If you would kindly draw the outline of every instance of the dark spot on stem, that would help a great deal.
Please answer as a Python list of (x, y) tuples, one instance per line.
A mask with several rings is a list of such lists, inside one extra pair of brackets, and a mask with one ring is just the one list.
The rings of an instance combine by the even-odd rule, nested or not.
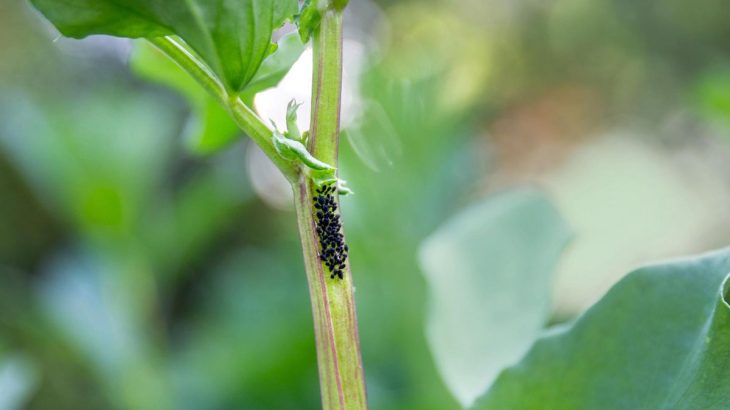
[(334, 184), (330, 184), (319, 188), (315, 191), (317, 194), (313, 200), (313, 207), (318, 210), (315, 214), (316, 220), (316, 231), (319, 237), (320, 248), (320, 258), (330, 271), (330, 279), (338, 278), (343, 279), (349, 247), (344, 242), (344, 236), (341, 232), (342, 225), (337, 210), (337, 206), (334, 195), (335, 189)]

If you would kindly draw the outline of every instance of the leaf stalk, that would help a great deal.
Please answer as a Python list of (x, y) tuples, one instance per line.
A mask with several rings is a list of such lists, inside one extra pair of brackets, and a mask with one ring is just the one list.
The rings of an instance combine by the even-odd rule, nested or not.
[(280, 170), (289, 181), (293, 183), (298, 180), (299, 168), (295, 162), (287, 160), (279, 155), (273, 144), (274, 131), (266, 125), (264, 121), (250, 108), (246, 105), (236, 93), (228, 90), (213, 72), (191, 48), (176, 36), (167, 36), (149, 39), (149, 41), (174, 61), (225, 107), (239, 127), (255, 142)]

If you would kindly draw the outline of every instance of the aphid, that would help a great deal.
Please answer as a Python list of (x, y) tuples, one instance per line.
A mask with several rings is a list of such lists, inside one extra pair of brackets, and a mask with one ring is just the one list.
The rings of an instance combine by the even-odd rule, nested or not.
[(344, 235), (341, 233), (342, 225), (340, 221), (340, 217), (336, 212), (338, 208), (334, 195), (336, 191), (335, 185), (331, 184), (320, 187), (315, 191), (318, 195), (314, 196), (313, 201), (313, 207), (318, 211), (315, 213), (316, 219), (316, 231), (319, 239), (320, 247), (319, 257), (330, 272), (330, 279), (338, 278), (343, 279), (346, 266), (348, 247), (344, 242)]

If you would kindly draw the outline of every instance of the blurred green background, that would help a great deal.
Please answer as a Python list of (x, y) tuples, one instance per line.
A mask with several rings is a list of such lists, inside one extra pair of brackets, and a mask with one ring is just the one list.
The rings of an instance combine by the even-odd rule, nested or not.
[[(713, 249), (730, 243), (730, 9), (723, 0), (637, 2), (626, 0), (460, 0), (387, 1), (353, 0), (346, 21), (346, 88), (341, 173), (357, 194), (343, 199), (344, 219), (350, 244), (370, 405), (374, 409), (451, 409), (459, 407), (439, 375), (425, 335), (430, 293), (417, 257), (422, 241), (469, 204), (489, 201), (494, 193), (528, 185), (549, 199), (570, 228), (572, 239), (555, 267), (544, 265), (545, 275), (553, 275), (551, 323), (570, 319), (597, 300), (620, 276), (639, 263)], [(182, 96), (137, 76), (128, 68), (132, 42), (100, 36), (79, 41), (61, 38), (24, 0), (0, 0), (0, 409), (314, 409), (320, 406), (311, 316), (295, 221), (286, 188), (248, 140), (240, 139), (225, 151), (205, 156), (191, 153), (188, 141), (197, 124)], [(308, 85), (296, 67), (279, 88), (256, 98), (262, 116), (277, 116), (269, 107), (283, 110), (289, 98), (305, 99)], [(490, 260), (480, 264), (488, 274)]]

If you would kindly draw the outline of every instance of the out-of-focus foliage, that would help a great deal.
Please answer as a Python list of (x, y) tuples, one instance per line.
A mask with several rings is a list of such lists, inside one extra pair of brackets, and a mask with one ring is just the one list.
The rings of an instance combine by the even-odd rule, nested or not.
[(4, 355), (0, 354), (0, 408), (5, 409), (19, 409), (23, 407), (32, 393), (37, 381), (37, 375), (32, 365), (24, 357), (20, 356)]
[(132, 69), (143, 78), (157, 82), (180, 92), (186, 99), (196, 114), (190, 117), (190, 122), (186, 126), (186, 140), (193, 150), (203, 152), (212, 152), (218, 147), (234, 141), (241, 132), (224, 107), (212, 96), (191, 78), (186, 72), (149, 43), (140, 41), (135, 46), (130, 63)]
[(730, 398), (727, 382), (730, 372), (725, 364), (730, 357), (730, 305), (727, 300), (729, 288), (730, 252), (724, 250), (691, 259), (645, 267), (630, 274), (616, 285), (606, 296), (571, 325), (557, 329), (537, 342), (521, 363), (503, 373), (476, 409), (575, 409), (630, 408), (720, 409)]
[(424, 242), (419, 252), (419, 259), (429, 287), (429, 314), (426, 326), (426, 333), (437, 365), (446, 383), (464, 407), (470, 406), (490, 385), (503, 368), (518, 361), (538, 335), (549, 318), (552, 276), (562, 251), (570, 236), (570, 231), (549, 201), (536, 191), (514, 191), (487, 198), (461, 212), (449, 220)]
[(724, 67), (711, 68), (698, 79), (696, 89), (698, 105), (700, 111), (710, 118), (721, 122), (726, 126), (730, 126), (730, 67), (726, 66)]
[[(357, 194), (343, 199), (343, 216), (350, 244), (370, 405), (376, 409), (448, 409), (460, 407), (439, 374), (425, 334), (429, 291), (417, 262), (419, 245), (453, 215), (490, 193), (526, 183), (539, 185), (576, 234), (558, 265), (552, 288), (556, 321), (572, 318), (599, 298), (623, 273), (648, 260), (703, 250), (730, 243), (728, 167), (730, 132), (726, 101), (730, 10), (722, 2), (666, 0), (655, 6), (627, 0), (455, 1), (359, 0), (348, 5), (345, 61), (357, 51), (361, 57), (344, 74), (359, 77), (347, 103), (340, 172)], [(205, 158), (191, 157), (184, 148), (192, 111), (203, 111), (201, 123), (210, 135), (238, 135), (221, 111), (205, 117), (209, 105), (183, 101), (177, 94), (134, 77), (129, 68), (130, 43), (98, 35), (79, 41), (61, 38), (22, 0), (0, 0), (0, 369), (6, 358), (21, 358), (25, 371), (7, 373), (23, 409), (173, 408), (314, 409), (320, 407), (309, 305), (293, 213), (273, 209), (250, 193), (245, 161), (255, 153), (243, 140), (231, 142), (229, 151)], [(508, 225), (484, 238), (507, 236)], [(199, 90), (183, 96), (198, 102)], [(282, 111), (293, 95), (283, 95)]]

